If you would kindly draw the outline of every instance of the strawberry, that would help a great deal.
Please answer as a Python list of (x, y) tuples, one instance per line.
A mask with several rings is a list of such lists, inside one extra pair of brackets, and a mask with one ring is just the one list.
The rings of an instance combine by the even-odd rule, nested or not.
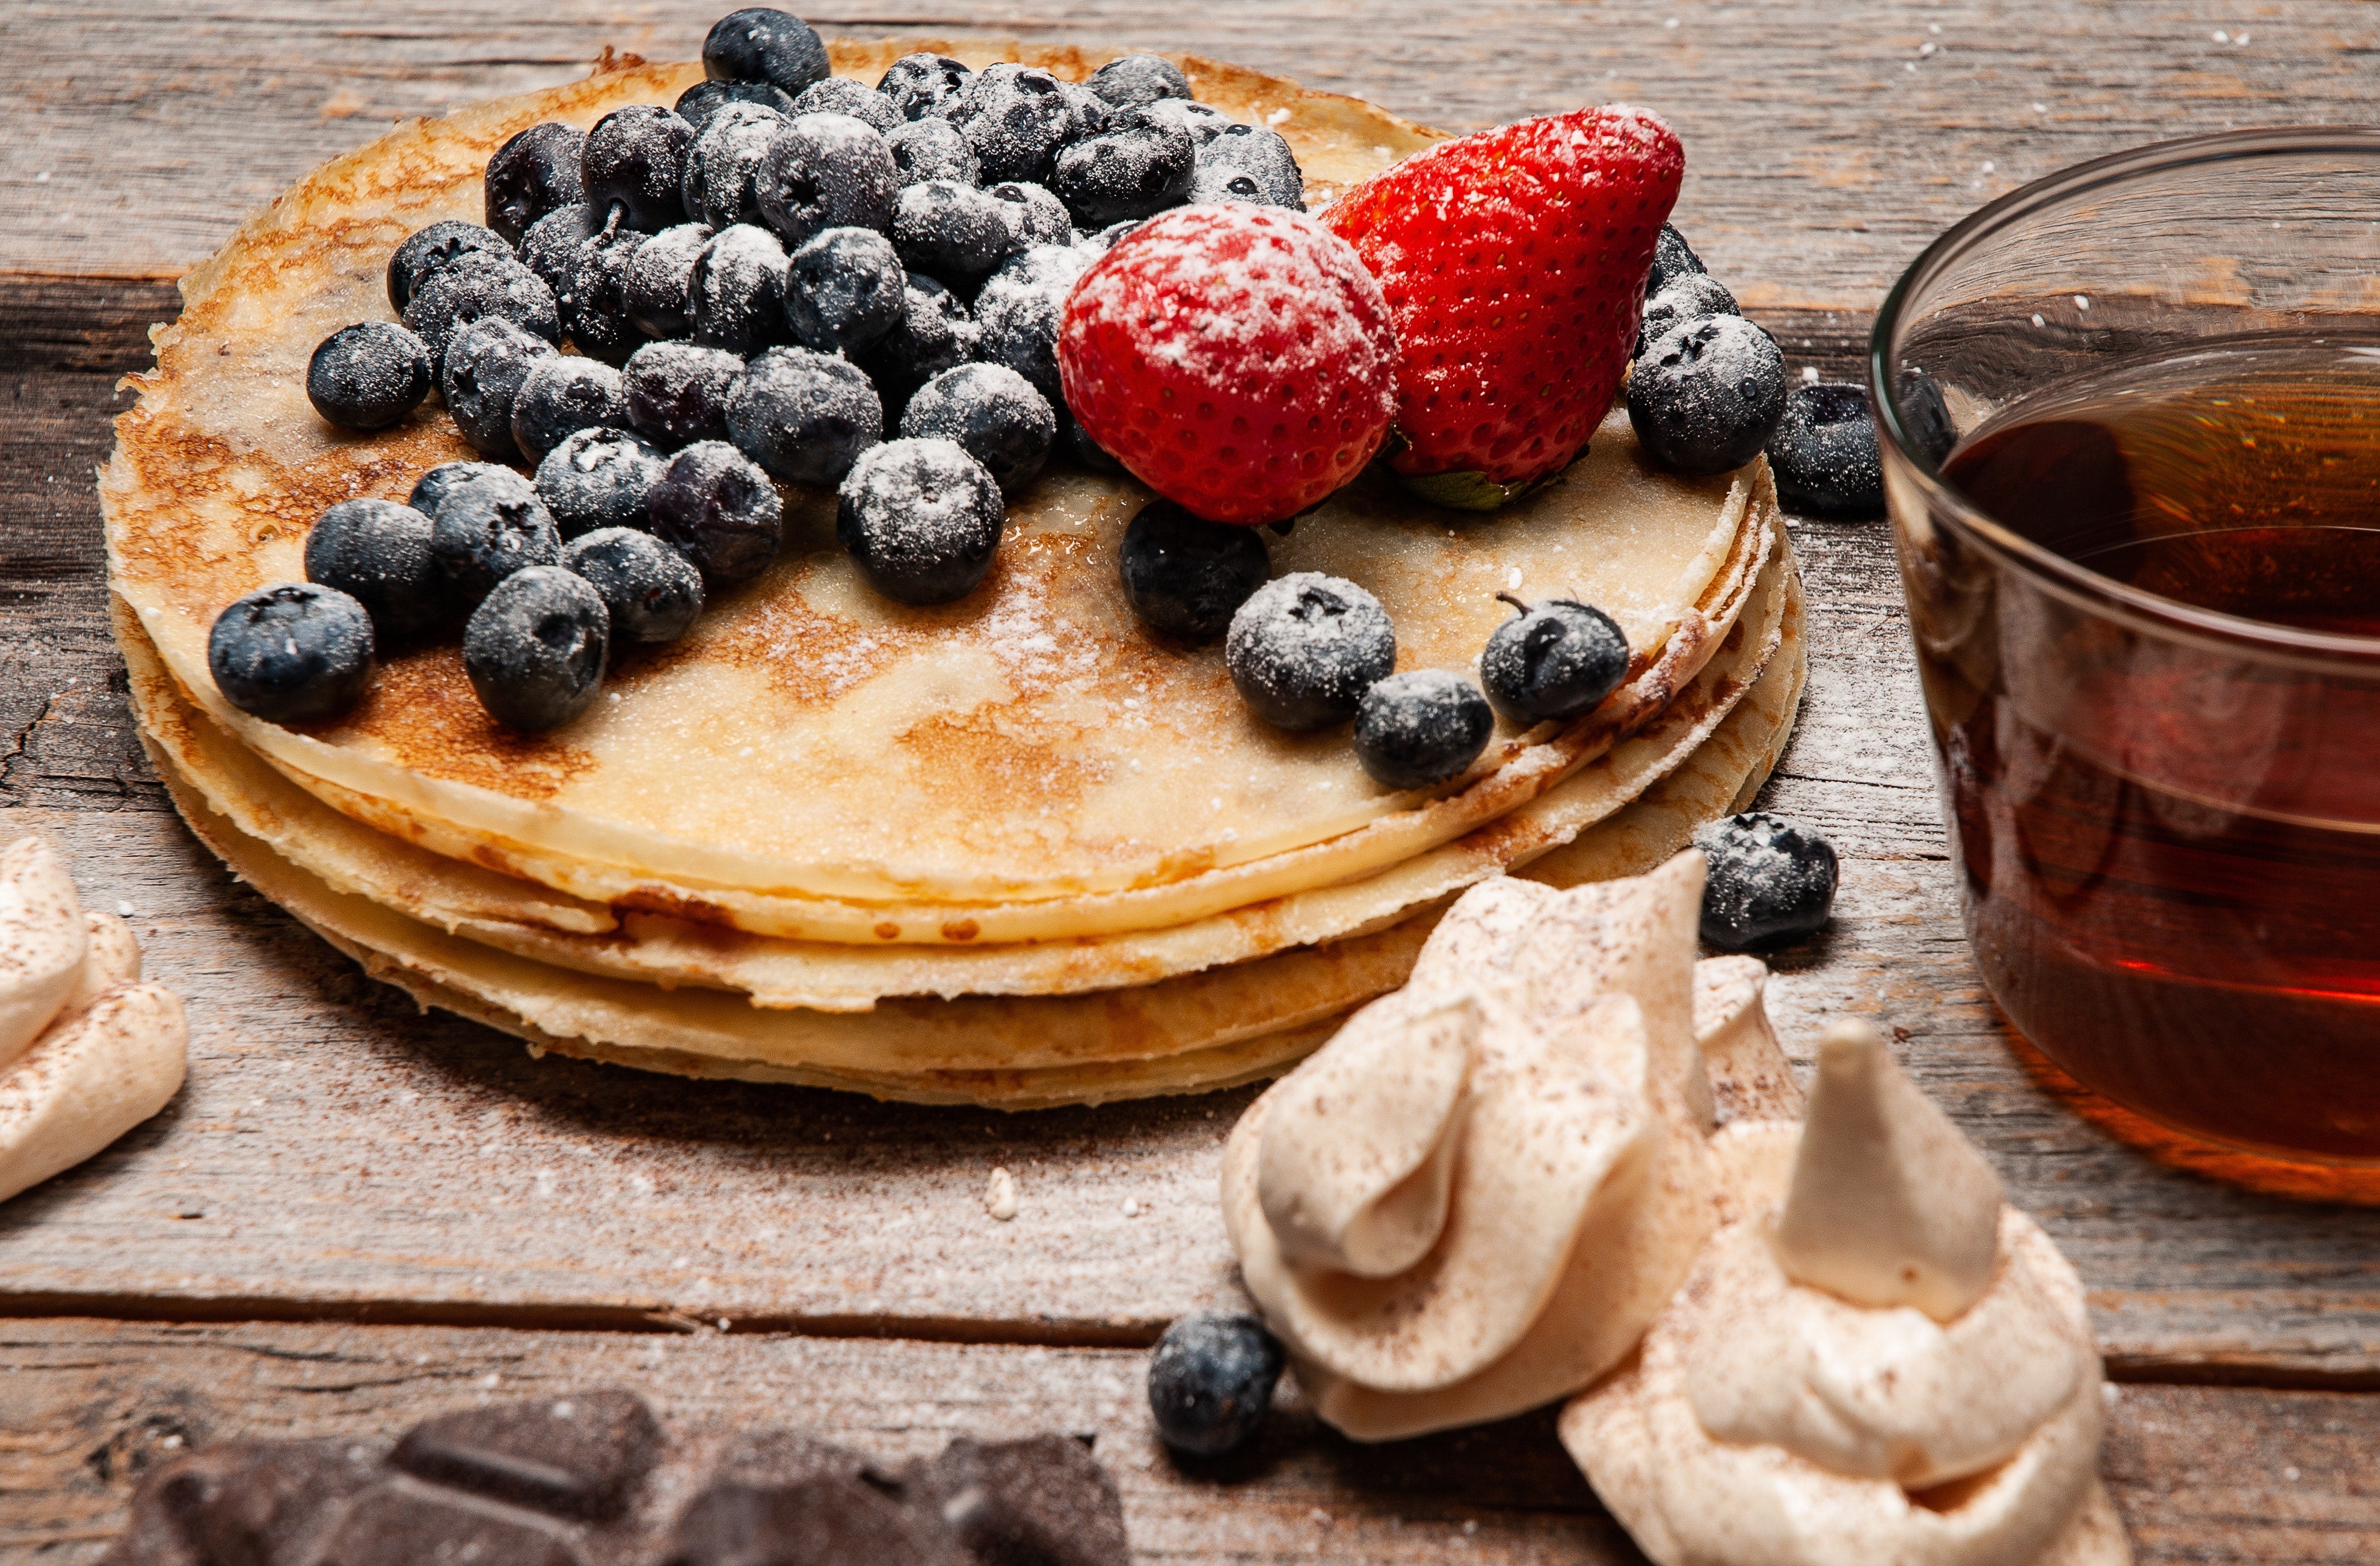
[(1613, 402), (1630, 357), (1656, 241), (1680, 190), (1684, 156), (1675, 133), (1646, 111), (1609, 106), (1537, 118), (1436, 145), (1354, 187), (1322, 214), (1324, 223), (1355, 248), (1387, 293), (1402, 356), (1396, 425), (1404, 443), (1390, 464), (1410, 488), (1441, 504), (1490, 510), (1563, 469), (1584, 447)]
[(1386, 299), (1354, 251), (1312, 217), (1283, 209), (1235, 204), (1184, 208), (1156, 217), (1119, 241), (1076, 282), (1065, 307), (1057, 350), (1065, 403), (1091, 438), (1157, 492), (1209, 521), (1252, 524), (1285, 519), (1318, 503), (1369, 463), (1385, 441), (1396, 398), (1397, 348)]

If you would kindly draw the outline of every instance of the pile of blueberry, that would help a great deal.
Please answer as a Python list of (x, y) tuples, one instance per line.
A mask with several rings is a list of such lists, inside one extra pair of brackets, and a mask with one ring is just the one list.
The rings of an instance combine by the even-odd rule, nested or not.
[(387, 294), (401, 321), (350, 325), (318, 346), (307, 376), (310, 401), (334, 425), (370, 431), (401, 421), (434, 390), (484, 464), (453, 464), (425, 478), (407, 505), (350, 502), (325, 514), (308, 553), (309, 582), (267, 588), (225, 611), (212, 638), (217, 682), (236, 706), (278, 722), (329, 718), (361, 696), (379, 645), (461, 627), (467, 669), (490, 712), (526, 731), (565, 723), (595, 698), (613, 646), (681, 635), (711, 591), (752, 578), (774, 557), (782, 525), (774, 481), (839, 488), (838, 537), (872, 587), (918, 605), (963, 598), (989, 573), (1011, 498), (1030, 485), (1060, 442), (1093, 466), (1114, 469), (1066, 411), (1054, 350), (1065, 292), (1120, 232), (1188, 200), (1302, 206), (1303, 177), (1285, 139), (1192, 101), (1182, 71), (1156, 55), (1124, 56), (1077, 85), (1018, 64), (976, 70), (940, 55), (899, 59), (873, 90), (829, 75), (825, 47), (808, 25), (782, 11), (751, 8), (722, 18), (704, 43), (706, 77), (674, 104), (623, 107), (588, 130), (540, 123), (505, 141), (485, 167), (485, 225), (443, 221), (407, 237), (389, 260)]

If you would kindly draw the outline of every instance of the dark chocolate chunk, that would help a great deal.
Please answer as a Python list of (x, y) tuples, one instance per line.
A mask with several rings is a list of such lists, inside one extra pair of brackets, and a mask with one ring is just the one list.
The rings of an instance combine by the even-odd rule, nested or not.
[(906, 1509), (862, 1479), (841, 1475), (823, 1475), (784, 1486), (718, 1485), (696, 1498), (678, 1523), (662, 1566), (977, 1566), (951, 1531), (931, 1515)]
[(563, 1525), (526, 1514), (494, 1508), (463, 1496), (395, 1478), (356, 1499), (338, 1521), (324, 1549), (309, 1566), (586, 1566), (584, 1555), (570, 1542)]
[(641, 1400), (623, 1390), (601, 1390), (571, 1397), (462, 1411), (432, 1418), (407, 1433), (390, 1458), (393, 1465), (419, 1477), (543, 1511), (592, 1521), (613, 1517), (625, 1510), (637, 1485), (654, 1465), (663, 1439), (660, 1426)]
[(955, 1531), (978, 1566), (1127, 1566), (1130, 1557), (1116, 1484), (1082, 1443), (1064, 1436), (1045, 1434), (1006, 1442), (981, 1442), (965, 1436), (954, 1439), (935, 1461), (911, 1472), (905, 1491), (911, 1504), (936, 1514)]
[(135, 1495), (131, 1524), (103, 1559), (103, 1566), (272, 1566), (302, 1556), (330, 1508), (379, 1476), (373, 1448), (361, 1444), (329, 1440), (277, 1443), (232, 1441), (180, 1456), (151, 1471)]

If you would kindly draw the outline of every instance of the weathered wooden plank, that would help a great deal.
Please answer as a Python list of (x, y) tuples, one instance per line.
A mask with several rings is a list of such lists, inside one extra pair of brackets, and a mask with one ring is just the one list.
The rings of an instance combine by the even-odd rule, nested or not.
[[(1932, 237), (1982, 200), (2064, 164), (2144, 140), (2252, 123), (2361, 122), (2380, 18), (2348, 0), (2300, 0), (2230, 14), (2169, 0), (2056, 0), (2018, 7), (1969, 1), (1914, 9), (1888, 1), (1680, 6), (1668, 0), (1230, 0), (1160, 8), (1141, 0), (1055, 0), (1023, 10), (1002, 0), (889, 0), (809, 12), (828, 32), (984, 34), (1194, 50), (1366, 97), (1407, 115), (1458, 130), (1603, 99), (1649, 103), (1672, 118), (1689, 145), (1690, 174), (1680, 216), (1729, 283), (1759, 302), (1874, 307), (1893, 274)], [(322, 3), (195, 11), (148, 0), (21, 0), (0, 13), (0, 96), (12, 105), (11, 135), (0, 146), (0, 265), (100, 272), (175, 269), (212, 251), (237, 221), (318, 161), (356, 145), (393, 120), (573, 78), (608, 44), (656, 58), (692, 58), (714, 10), (641, 0), (419, 0), (384, 17)]]
[[(1008, 1436), (1041, 1428), (1089, 1435), (1121, 1486), (1136, 1558), (1153, 1562), (1569, 1563), (1639, 1562), (1536, 1414), (1463, 1434), (1363, 1449), (1330, 1434), (1287, 1395), (1253, 1452), (1220, 1464), (1177, 1465), (1153, 1439), (1143, 1398), (1144, 1355), (1135, 1353), (703, 1334), (693, 1337), (334, 1326), (162, 1326), (43, 1318), (0, 1323), (0, 1404), (12, 1435), (0, 1442), (0, 1552), (61, 1565), (95, 1557), (143, 1469), (172, 1451), (229, 1437), (382, 1437), (440, 1409), (612, 1384), (635, 1389), (679, 1428), (795, 1423), (892, 1463), (932, 1452), (953, 1435)], [(2128, 1387), (2113, 1397), (2104, 1470), (2143, 1562), (2366, 1562), (2380, 1549), (2380, 1511), (2369, 1456), (2380, 1435), (2380, 1400), (2249, 1390)]]

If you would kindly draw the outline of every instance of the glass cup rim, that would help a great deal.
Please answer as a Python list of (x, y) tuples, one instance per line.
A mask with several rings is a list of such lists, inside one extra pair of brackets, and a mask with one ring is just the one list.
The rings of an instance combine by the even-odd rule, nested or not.
[(1893, 344), (1903, 314), (1919, 291), (1977, 240), (2052, 206), (2148, 175), (2191, 164), (2328, 152), (2380, 158), (2380, 128), (2302, 125), (2228, 131), (2154, 142), (2070, 165), (1988, 202), (1962, 219), (1932, 242), (1894, 283), (1876, 318), (1868, 353), (1869, 385), (1876, 426), (1904, 472), (1922, 490), (1931, 515), (2043, 588), (2088, 611), (2126, 622), (2137, 629), (2231, 652), (2299, 664), (2341, 664), (2363, 678), (2380, 670), (2380, 637), (2315, 632), (2193, 606), (2131, 587), (2047, 550), (1990, 516), (1941, 479), (1937, 463), (1910, 439), (1897, 397)]

